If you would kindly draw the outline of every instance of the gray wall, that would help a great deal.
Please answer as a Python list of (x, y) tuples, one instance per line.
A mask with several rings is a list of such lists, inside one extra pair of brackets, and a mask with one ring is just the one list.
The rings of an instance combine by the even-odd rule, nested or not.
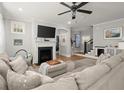
[[(61, 26), (57, 26), (50, 24), (42, 22), (37, 21), (33, 21), (29, 22), (27, 21), (13, 20), (5, 19), (5, 24), (6, 40), (6, 51), (10, 56), (14, 56), (15, 52), (20, 49), (23, 48), (21, 49), (26, 49), (27, 51), (32, 53), (33, 55), (35, 46), (36, 42), (35, 44), (36, 40), (37, 24), (52, 26), (57, 28), (58, 29), (67, 29), (62, 27)], [(26, 26), (24, 27), (26, 27), (25, 34), (15, 34), (11, 33), (11, 21), (17, 21), (24, 22)], [(70, 56), (71, 54), (70, 35), (70, 30), (68, 29), (66, 30), (68, 31), (67, 36), (67, 43), (65, 56)], [(21, 46), (14, 46), (13, 44), (13, 40), (16, 39), (23, 39), (23, 45)]]
[(0, 13), (0, 53), (3, 53), (5, 50), (5, 37), (4, 24), (2, 13)]
[[(116, 20), (112, 21), (99, 24), (93, 26), (93, 34), (94, 46), (100, 46), (113, 45), (117, 45), (120, 40), (121, 42), (124, 37), (124, 19), (118, 19), (120, 20)], [(114, 28), (115, 27), (122, 27), (123, 33), (122, 39), (111, 39), (107, 40), (109, 39), (104, 39), (104, 30), (110, 28)]]
[[(25, 49), (29, 52), (31, 52), (32, 46), (32, 24), (29, 22), (24, 22), (26, 26), (25, 27), (25, 34), (17, 34), (11, 33), (11, 20), (7, 20), (6, 18), (5, 22), (5, 26), (6, 38), (6, 51), (10, 56), (14, 56), (15, 52), (20, 49), (23, 48), (21, 49)], [(23, 41), (23, 45), (21, 46), (14, 46), (13, 43), (14, 38), (15, 39), (22, 39)]]
[(3, 13), (2, 14), (3, 10), (2, 12), (1, 2), (0, 5), (0, 53), (6, 52), (5, 51), (5, 33), (4, 26)]

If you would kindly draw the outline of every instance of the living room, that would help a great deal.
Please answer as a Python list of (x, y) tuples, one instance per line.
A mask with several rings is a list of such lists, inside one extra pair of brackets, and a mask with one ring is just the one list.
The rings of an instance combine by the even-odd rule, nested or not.
[(123, 66), (124, 56), (123, 48), (124, 50), (124, 35), (123, 31), (124, 27), (124, 2), (90, 2), (92, 1), (84, 2), (72, 2), (74, 1), (66, 2), (67, 1), (61, 2), (7, 2), (1, 1), (0, 4), (0, 67), (0, 89), (3, 90), (122, 90), (124, 89), (123, 85), (124, 75), (121, 74), (124, 72)]

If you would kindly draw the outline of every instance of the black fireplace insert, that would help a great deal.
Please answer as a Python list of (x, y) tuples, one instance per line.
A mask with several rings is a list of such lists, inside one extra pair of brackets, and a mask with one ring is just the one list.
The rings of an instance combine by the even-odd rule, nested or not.
[(98, 58), (101, 54), (104, 54), (104, 49), (97, 49), (97, 54)]
[(52, 51), (53, 53), (52, 48), (53, 47), (38, 47), (38, 65), (40, 65), (42, 63), (53, 59)]

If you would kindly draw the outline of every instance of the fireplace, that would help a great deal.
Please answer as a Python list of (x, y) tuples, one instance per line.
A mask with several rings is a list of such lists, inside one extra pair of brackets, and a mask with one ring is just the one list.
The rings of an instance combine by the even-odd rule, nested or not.
[(53, 47), (38, 47), (38, 64), (40, 65), (42, 63), (53, 59), (52, 51), (53, 53), (52, 48)]
[(97, 54), (98, 58), (103, 52), (104, 55), (104, 49), (97, 49)]

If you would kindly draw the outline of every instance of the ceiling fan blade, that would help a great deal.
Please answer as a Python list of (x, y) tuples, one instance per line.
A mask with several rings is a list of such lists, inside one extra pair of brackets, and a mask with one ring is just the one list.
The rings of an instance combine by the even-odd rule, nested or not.
[(80, 3), (78, 6), (77, 4), (77, 9), (83, 6), (89, 2), (84, 2)]
[(71, 6), (70, 6), (63, 2), (61, 2), (59, 3), (71, 9)]
[(92, 12), (92, 11), (79, 9), (77, 11), (82, 13), (91, 14)]
[(67, 13), (72, 11), (70, 10), (57, 14), (60, 15)]

